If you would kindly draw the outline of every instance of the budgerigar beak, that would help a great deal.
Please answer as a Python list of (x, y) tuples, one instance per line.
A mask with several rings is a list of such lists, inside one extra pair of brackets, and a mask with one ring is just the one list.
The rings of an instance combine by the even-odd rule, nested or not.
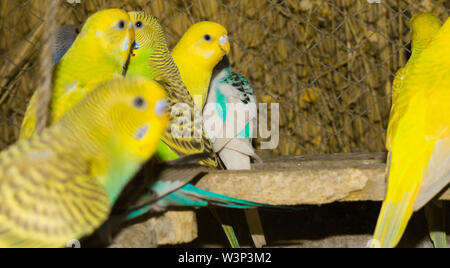
[(225, 34), (219, 38), (219, 46), (226, 56), (227, 55), (228, 55), (230, 51), (230, 45), (229, 40), (227, 34)]

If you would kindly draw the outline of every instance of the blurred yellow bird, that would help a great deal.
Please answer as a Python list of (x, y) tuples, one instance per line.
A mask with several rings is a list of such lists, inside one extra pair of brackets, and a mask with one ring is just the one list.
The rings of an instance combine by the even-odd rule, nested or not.
[(413, 18), (411, 22), (413, 42), (413, 54), (401, 74), (401, 79), (396, 77), (396, 86), (393, 93), (393, 102), (391, 110), (387, 136), (387, 147), (390, 152), (388, 174), (389, 178), (387, 194), (381, 209), (372, 243), (372, 247), (393, 247), (397, 245), (413, 212), (421, 208), (441, 191), (450, 181), (450, 45), (450, 19), (440, 28), (437, 20), (429, 15), (421, 15)]
[[(49, 120), (51, 124), (60, 119), (71, 107), (77, 103), (88, 93), (100, 84), (114, 78), (121, 77), (124, 75), (125, 69), (130, 56), (134, 41), (134, 32), (132, 23), (130, 17), (124, 10), (116, 9), (110, 9), (97, 12), (88, 18), (80, 33), (70, 48), (55, 67), (53, 78), (53, 95), (52, 95)], [(35, 104), (37, 96), (36, 91), (31, 99), (26, 111), (21, 130), (20, 137), (21, 139), (30, 137), (35, 131)]]
[(69, 111), (56, 123), (39, 134), (20, 141), (0, 153), (0, 247), (62, 247), (74, 239), (79, 239), (91, 233), (107, 219), (113, 205), (122, 189), (140, 168), (154, 153), (161, 136), (168, 124), (167, 103), (165, 91), (158, 83), (147, 79), (128, 79), (113, 80), (95, 89)]

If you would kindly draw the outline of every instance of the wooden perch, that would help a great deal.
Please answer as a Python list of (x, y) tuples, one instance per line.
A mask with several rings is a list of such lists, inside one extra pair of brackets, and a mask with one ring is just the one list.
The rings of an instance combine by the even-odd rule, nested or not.
[(265, 159), (263, 165), (253, 165), (251, 171), (218, 171), (207, 175), (198, 182), (196, 186), (206, 190), (246, 200), (277, 205), (325, 204), (337, 201), (355, 201), (370, 200), (374, 201), (383, 200), (385, 193), (385, 153), (376, 153), (374, 154), (340, 154), (282, 157), (278, 158)]
[[(253, 171), (220, 171), (208, 174), (197, 183), (197, 187), (218, 193), (252, 201), (277, 205), (297, 205), (308, 204), (317, 205), (340, 201), (380, 201), (384, 199), (387, 186), (385, 175), (386, 153), (356, 153), (351, 154), (338, 154), (295, 156), (266, 159), (263, 165), (253, 165)], [(450, 200), (450, 192), (448, 189), (440, 198), (444, 200)]]
[[(237, 198), (276, 205), (319, 205), (334, 202), (357, 201), (383, 201), (387, 187), (385, 179), (385, 153), (359, 153), (357, 154), (337, 154), (296, 156), (265, 159), (262, 165), (253, 165), (251, 171), (215, 171), (206, 175), (197, 182), (196, 187)], [(154, 244), (156, 245), (186, 243), (186, 236), (177, 236), (181, 233), (196, 234), (197, 228), (195, 220), (190, 214), (186, 214), (186, 220), (182, 217), (174, 217), (173, 213), (187, 213), (185, 212), (171, 212), (169, 217), (162, 216), (158, 218), (154, 218), (143, 224), (154, 226), (156, 220), (165, 223), (160, 225), (165, 227), (164, 233), (156, 234), (157, 239)], [(133, 240), (131, 235), (123, 235), (117, 243), (125, 245), (125, 241)], [(184, 232), (180, 232), (175, 229), (171, 232), (167, 230), (167, 226), (183, 226)], [(450, 200), (450, 190), (441, 195), (441, 199)], [(170, 219), (176, 219), (176, 223), (169, 224)], [(196, 235), (190, 235), (194, 239)]]

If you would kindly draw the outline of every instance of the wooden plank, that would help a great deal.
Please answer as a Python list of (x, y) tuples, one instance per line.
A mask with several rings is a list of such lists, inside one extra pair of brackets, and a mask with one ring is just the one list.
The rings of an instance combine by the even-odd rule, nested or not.
[[(251, 171), (213, 171), (202, 178), (196, 183), (196, 187), (237, 198), (258, 202), (276, 205), (319, 205), (334, 202), (359, 201), (383, 201), (387, 185), (385, 181), (385, 153), (363, 153), (361, 154), (338, 154), (283, 157), (264, 159), (264, 165), (253, 165)], [(155, 238), (151, 245), (175, 244), (189, 242), (197, 237), (197, 228), (195, 217), (189, 214), (185, 218), (186, 211), (171, 211), (159, 217), (150, 219), (145, 223), (137, 224), (142, 226), (133, 227), (138, 229), (151, 230), (155, 229)], [(124, 247), (134, 247), (149, 246), (148, 238), (130, 245), (129, 241), (139, 241), (134, 238), (137, 231), (126, 231), (115, 240), (115, 246)], [(441, 195), (441, 199), (450, 200), (450, 190)], [(187, 232), (190, 236), (182, 235)], [(158, 229), (154, 226), (163, 226)]]
[[(263, 165), (254, 164), (251, 171), (214, 171), (199, 180), (196, 186), (206, 190), (246, 200), (277, 205), (300, 205), (304, 204), (317, 205), (334, 202), (353, 201), (383, 201), (387, 186), (385, 179), (385, 153), (353, 153), (351, 154), (337, 154), (296, 156), (265, 159)], [(446, 191), (440, 199), (450, 200), (450, 191)]]

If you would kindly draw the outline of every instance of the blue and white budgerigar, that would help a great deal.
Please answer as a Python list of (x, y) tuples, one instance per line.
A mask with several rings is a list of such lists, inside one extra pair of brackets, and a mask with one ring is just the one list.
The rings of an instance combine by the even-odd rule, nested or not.
[(259, 159), (252, 145), (252, 138), (256, 136), (256, 130), (257, 112), (256, 99), (253, 90), (245, 78), (238, 73), (232, 72), (228, 57), (224, 56), (223, 60), (218, 64), (214, 70), (205, 107), (203, 111), (205, 130), (213, 145), (214, 149), (218, 154), (228, 170), (247, 169), (251, 169), (250, 164), (252, 158)]

